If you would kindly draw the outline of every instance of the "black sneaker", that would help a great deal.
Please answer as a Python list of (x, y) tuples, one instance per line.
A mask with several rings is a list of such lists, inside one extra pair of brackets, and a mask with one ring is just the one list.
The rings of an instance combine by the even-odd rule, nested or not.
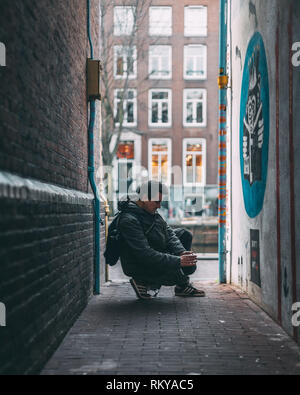
[(203, 297), (205, 296), (205, 292), (194, 287), (190, 284), (186, 286), (181, 288), (182, 287), (176, 286), (175, 289), (175, 296), (186, 297)]
[(151, 299), (151, 295), (147, 293), (147, 287), (143, 285), (137, 283), (134, 279), (130, 279), (130, 283), (134, 290), (136, 294), (139, 299), (145, 299), (143, 300)]

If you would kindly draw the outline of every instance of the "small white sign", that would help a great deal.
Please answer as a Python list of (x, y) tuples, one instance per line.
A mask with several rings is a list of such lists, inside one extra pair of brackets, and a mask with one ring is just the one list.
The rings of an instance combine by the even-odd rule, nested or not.
[(5, 67), (6, 65), (6, 48), (4, 44), (5, 43), (0, 42), (0, 67)]
[(6, 325), (6, 308), (4, 303), (0, 302), (0, 327), (5, 327)]

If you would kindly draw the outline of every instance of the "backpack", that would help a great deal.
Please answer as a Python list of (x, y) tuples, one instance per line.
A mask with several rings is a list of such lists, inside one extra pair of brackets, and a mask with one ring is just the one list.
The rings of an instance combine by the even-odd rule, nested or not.
[[(119, 228), (119, 223), (121, 215), (121, 212), (118, 212), (111, 223), (108, 228), (108, 232), (106, 244), (106, 249), (104, 255), (106, 262), (110, 266), (116, 265), (120, 257), (121, 251), (121, 244), (120, 242), (122, 237)], [(145, 237), (151, 231), (155, 224), (155, 222), (154, 221), (149, 228), (145, 233)], [(138, 220), (138, 217), (132, 213), (130, 214), (134, 215)]]

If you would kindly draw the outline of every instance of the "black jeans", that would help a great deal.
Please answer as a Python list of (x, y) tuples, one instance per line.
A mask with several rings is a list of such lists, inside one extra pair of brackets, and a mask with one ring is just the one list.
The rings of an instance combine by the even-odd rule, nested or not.
[[(193, 274), (196, 270), (197, 266), (196, 265), (191, 267), (184, 267), (176, 269), (169, 270), (163, 275), (158, 276), (151, 278), (135, 278), (135, 280), (142, 284), (150, 287), (150, 289), (159, 289), (162, 285), (167, 286), (172, 286), (176, 285), (180, 287), (186, 287), (189, 283), (189, 275)], [(186, 250), (190, 251), (193, 237), (191, 232), (182, 228), (178, 228), (173, 230), (176, 235), (180, 240)]]

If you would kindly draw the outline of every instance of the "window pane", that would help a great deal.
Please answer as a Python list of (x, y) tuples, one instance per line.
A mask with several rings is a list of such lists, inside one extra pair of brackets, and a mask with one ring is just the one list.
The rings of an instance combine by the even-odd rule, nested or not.
[(172, 8), (170, 7), (150, 7), (150, 34), (153, 35), (171, 35), (172, 31)]
[(190, 154), (186, 156), (186, 178), (188, 183), (192, 183), (193, 181), (193, 156)]
[(128, 35), (132, 34), (134, 25), (134, 7), (128, 6), (123, 6), (118, 7), (114, 7), (114, 34), (117, 35)]
[(123, 118), (123, 107), (121, 102), (118, 102), (117, 105), (117, 109), (116, 120), (114, 120), (118, 123), (121, 123)]
[(188, 123), (192, 123), (193, 121), (193, 107), (192, 103), (187, 103), (187, 107), (186, 122)]
[(202, 150), (202, 146), (199, 142), (198, 144), (187, 144), (187, 151), (189, 152), (193, 151), (191, 152), (201, 152)]
[(152, 123), (158, 123), (158, 103), (153, 103), (152, 106)]
[(163, 102), (162, 105), (162, 123), (168, 123), (168, 103)]
[(203, 106), (201, 102), (197, 103), (197, 123), (203, 123)]
[(156, 180), (158, 179), (158, 155), (152, 155), (152, 178)]
[(129, 100), (132, 99), (130, 100), (134, 99), (134, 91), (130, 90), (129, 89), (127, 93), (127, 97)]
[(198, 183), (201, 183), (202, 181), (202, 155), (196, 155), (196, 180), (194, 180)]
[(168, 156), (166, 155), (162, 155), (161, 160), (161, 181), (165, 183), (168, 181)]
[(202, 35), (206, 35), (207, 33), (207, 7), (206, 7), (200, 6), (202, 7), (185, 7), (185, 35), (195, 35), (197, 36)]
[(163, 100), (168, 99), (168, 92), (152, 92), (152, 98), (155, 100)]
[(127, 122), (130, 123), (134, 123), (134, 104), (132, 102), (128, 102), (127, 105)]
[(121, 75), (122, 76), (124, 72), (123, 59), (123, 57), (119, 56), (117, 59), (117, 75)]
[(160, 143), (162, 144), (153, 144), (152, 147), (152, 151), (155, 152), (163, 152), (168, 151), (168, 147), (167, 144), (166, 144)]

